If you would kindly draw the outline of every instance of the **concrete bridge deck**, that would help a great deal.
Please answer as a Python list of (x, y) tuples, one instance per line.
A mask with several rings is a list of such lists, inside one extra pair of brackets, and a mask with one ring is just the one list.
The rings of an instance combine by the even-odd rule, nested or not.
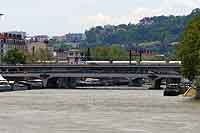
[[(121, 77), (126, 78), (133, 78), (142, 77), (140, 78), (145, 77), (155, 76), (157, 75), (147, 74), (139, 74), (123, 73), (8, 73), (6, 74), (2, 74), (3, 76), (8, 77), (42, 77), (42, 75), (45, 75), (51, 77), (68, 77), (77, 78), (86, 77), (103, 78), (107, 78), (105, 77), (112, 78), (116, 78), (114, 77), (119, 78)], [(179, 74), (160, 74), (157, 76), (162, 77), (181, 77), (181, 75)]]

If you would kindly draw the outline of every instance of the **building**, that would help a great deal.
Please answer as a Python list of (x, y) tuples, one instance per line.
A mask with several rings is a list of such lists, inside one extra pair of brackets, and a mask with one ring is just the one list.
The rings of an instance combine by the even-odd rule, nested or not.
[(14, 35), (20, 35), (22, 39), (26, 39), (26, 34), (27, 36), (26, 32), (20, 31), (10, 31), (6, 33)]
[(68, 51), (67, 52), (67, 60), (69, 64), (81, 64), (82, 57), (81, 53), (79, 49), (72, 49)]
[(64, 49), (58, 48), (60, 49), (54, 49), (55, 54), (54, 55), (57, 62), (63, 62), (69, 64), (81, 64), (82, 58), (82, 57), (81, 53), (79, 49)]
[(32, 42), (45, 42), (49, 40), (49, 39), (48, 35), (38, 35), (36, 36), (30, 37)]
[(9, 50), (14, 49), (18, 49), (22, 51), (26, 52), (27, 48), (26, 46), (26, 42), (20, 34), (8, 33), (0, 33), (0, 63), (2, 60), (2, 58)]
[(39, 42), (28, 42), (26, 43), (27, 47), (28, 53), (32, 54), (36, 51), (40, 49), (44, 49), (48, 48), (48, 44), (47, 43)]
[(53, 54), (56, 61), (64, 61), (68, 63), (67, 58), (67, 52), (68, 50), (67, 49), (59, 48), (55, 48), (54, 50), (54, 54)]
[(149, 17), (144, 17), (146, 18), (141, 19), (139, 23), (141, 25), (150, 25), (154, 23), (153, 19)]

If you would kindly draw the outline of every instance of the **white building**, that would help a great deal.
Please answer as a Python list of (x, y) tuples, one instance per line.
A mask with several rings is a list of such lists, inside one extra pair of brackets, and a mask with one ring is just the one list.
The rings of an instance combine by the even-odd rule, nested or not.
[(31, 41), (36, 42), (44, 42), (49, 40), (49, 36), (47, 35), (39, 35), (31, 37)]
[(27, 32), (19, 31), (11, 31), (7, 32), (7, 33), (15, 35), (20, 35), (22, 39), (25, 39), (27, 34), (25, 33)]
[(69, 64), (81, 64), (81, 60), (82, 58), (81, 53), (79, 49), (72, 49), (68, 51), (67, 52), (67, 59)]

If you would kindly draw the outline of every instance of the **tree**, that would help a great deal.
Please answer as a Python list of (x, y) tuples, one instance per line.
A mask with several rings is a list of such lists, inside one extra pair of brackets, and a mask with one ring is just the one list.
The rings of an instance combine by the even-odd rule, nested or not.
[(126, 49), (123, 48), (119, 45), (113, 45), (109, 47), (107, 46), (100, 46), (93, 48), (91, 48), (91, 59), (94, 60), (105, 60), (109, 61), (114, 60), (128, 60), (128, 51), (127, 53)]
[(3, 62), (4, 62), (8, 64), (16, 64), (20, 63), (21, 64), (25, 64), (26, 62), (26, 57), (25, 53), (17, 49), (13, 49), (9, 50), (3, 58)]
[(45, 62), (46, 61), (50, 61), (52, 59), (53, 55), (49, 52), (48, 48), (38, 48), (40, 49), (36, 49), (34, 57), (36, 61)]
[[(137, 44), (151, 42), (162, 42), (158, 45), (160, 46), (154, 45), (152, 45), (151, 49), (156, 49), (155, 53), (156, 52), (159, 52), (161, 54), (165, 54), (169, 52), (170, 52), (171, 55), (170, 45), (168, 45), (174, 42), (180, 42), (181, 36), (185, 28), (192, 18), (199, 14), (200, 14), (200, 9), (195, 9), (192, 13), (186, 16), (157, 16), (149, 18), (145, 18), (140, 21), (140, 23), (136, 24), (128, 24), (130, 25), (123, 24), (116, 26), (106, 26), (102, 27), (100, 26), (94, 27), (85, 32), (86, 36), (86, 40), (82, 42), (81, 46), (84, 47), (95, 47), (100, 44), (106, 44), (107, 46), (111, 46), (114, 44), (120, 44), (125, 46), (129, 46), (133, 44)], [(134, 48), (137, 45), (133, 45)]]
[(129, 58), (128, 53), (125, 49), (122, 48), (118, 45), (112, 45), (110, 49), (110, 55), (113, 61), (114, 60), (128, 60), (128, 56)]
[(184, 33), (182, 39), (181, 44), (177, 51), (177, 54), (179, 58), (182, 62), (183, 66), (182, 67), (182, 75), (191, 80), (194, 80), (197, 75), (199, 75), (200, 69), (200, 15), (198, 16), (197, 16), (193, 19), (192, 20), (189, 24)]

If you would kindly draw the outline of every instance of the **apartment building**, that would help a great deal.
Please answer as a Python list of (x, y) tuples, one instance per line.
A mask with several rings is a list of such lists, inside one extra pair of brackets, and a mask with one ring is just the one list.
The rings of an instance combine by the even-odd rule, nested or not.
[(27, 50), (26, 46), (26, 42), (22, 37), (22, 36), (18, 34), (8, 33), (0, 33), (0, 63), (2, 60), (2, 58), (9, 50), (14, 49), (18, 49), (25, 52)]

